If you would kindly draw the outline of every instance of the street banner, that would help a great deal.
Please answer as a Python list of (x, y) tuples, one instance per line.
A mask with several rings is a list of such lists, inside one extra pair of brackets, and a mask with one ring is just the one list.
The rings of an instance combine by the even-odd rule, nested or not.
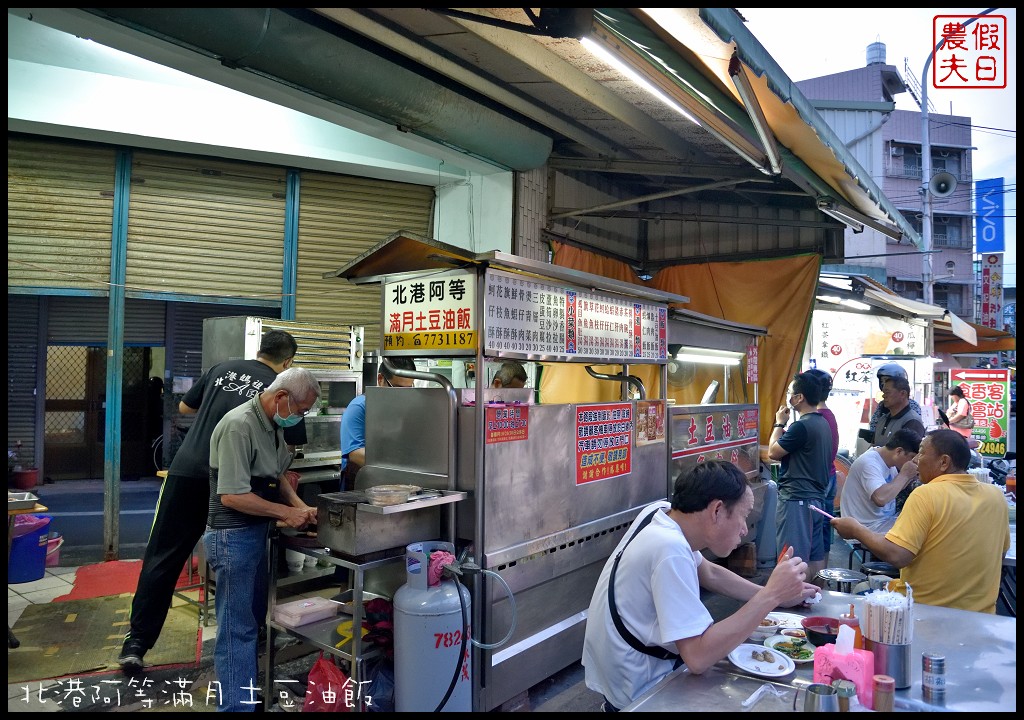
[(971, 432), (973, 438), (981, 442), (978, 452), (988, 458), (1002, 458), (1006, 455), (1010, 408), (1009, 379), (1010, 371), (1006, 369), (955, 369), (950, 372), (951, 385), (959, 385), (963, 391), (965, 399), (971, 404), (971, 413), (976, 423)]

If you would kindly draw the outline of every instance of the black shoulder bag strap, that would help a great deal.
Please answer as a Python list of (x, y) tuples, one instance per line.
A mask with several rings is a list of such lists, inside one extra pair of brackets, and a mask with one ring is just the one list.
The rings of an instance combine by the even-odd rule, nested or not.
[(672, 653), (659, 646), (646, 646), (634, 635), (627, 629), (618, 612), (615, 602), (615, 593), (614, 589), (616, 572), (621, 556), (628, 545), (651, 521), (657, 510), (647, 515), (641, 522), (616, 557), (610, 574), (608, 592), (610, 613), (614, 624), (621, 636), (631, 647), (639, 652), (664, 660), (680, 660), (680, 656), (676, 653)]

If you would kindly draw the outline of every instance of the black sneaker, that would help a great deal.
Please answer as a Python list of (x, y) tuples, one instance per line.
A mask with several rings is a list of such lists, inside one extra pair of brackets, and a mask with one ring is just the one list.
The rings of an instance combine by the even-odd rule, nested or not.
[(137, 673), (142, 671), (144, 667), (143, 658), (147, 649), (140, 639), (127, 638), (124, 643), (120, 654), (117, 660), (124, 673)]

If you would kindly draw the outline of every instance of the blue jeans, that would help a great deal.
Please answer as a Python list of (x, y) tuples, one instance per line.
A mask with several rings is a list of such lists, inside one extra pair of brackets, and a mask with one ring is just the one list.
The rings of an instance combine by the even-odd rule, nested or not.
[(258, 680), (257, 656), (259, 627), (266, 619), (268, 574), (267, 547), (269, 523), (262, 522), (248, 527), (216, 530), (208, 529), (203, 538), (207, 561), (215, 574), (216, 588), (215, 596), (217, 631), (214, 659), (216, 673), (220, 684), (218, 711), (253, 712), (261, 709), (262, 702), (257, 698)]

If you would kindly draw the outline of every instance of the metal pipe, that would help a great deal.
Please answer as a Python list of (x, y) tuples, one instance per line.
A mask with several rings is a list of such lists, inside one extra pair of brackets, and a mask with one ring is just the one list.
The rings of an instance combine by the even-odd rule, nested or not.
[(585, 368), (588, 374), (597, 379), (620, 382), (626, 382), (636, 388), (641, 400), (646, 400), (646, 391), (641, 379), (635, 376), (625, 374), (613, 375), (603, 373), (599, 373), (593, 370), (588, 364)]

